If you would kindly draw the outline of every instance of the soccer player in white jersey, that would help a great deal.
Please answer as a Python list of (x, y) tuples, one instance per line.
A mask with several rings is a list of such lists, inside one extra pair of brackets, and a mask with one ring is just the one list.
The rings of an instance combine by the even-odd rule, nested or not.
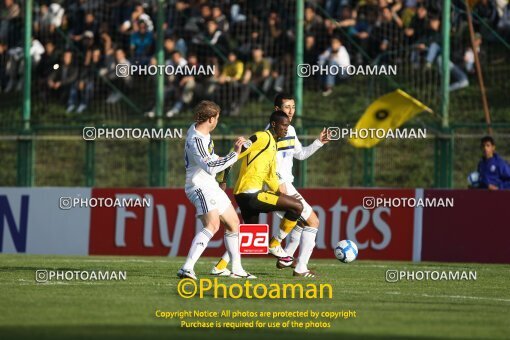
[(241, 150), (243, 144), (246, 140), (242, 137), (237, 138), (234, 144), (234, 150), (224, 157), (220, 157), (214, 153), (214, 145), (210, 135), (217, 125), (220, 113), (220, 107), (212, 101), (202, 101), (195, 108), (195, 123), (191, 125), (187, 132), (185, 148), (185, 156), (186, 178), (185, 191), (188, 198), (195, 206), (199, 217), (204, 227), (193, 239), (186, 261), (176, 275), (180, 278), (186, 278), (197, 279), (194, 269), (195, 264), (206, 248), (209, 241), (219, 229), (221, 220), (226, 226), (224, 241), (228, 254), (232, 262), (232, 271), (223, 271), (221, 276), (230, 276), (236, 278), (252, 279), (256, 277), (245, 271), (242, 267), (238, 245), (238, 230), (240, 221), (237, 214), (225, 192), (221, 190), (216, 180), (215, 175), (235, 163)]
[[(285, 250), (288, 256), (293, 257), (298, 246), (300, 246), (300, 251), (296, 262), (292, 265), (295, 275), (311, 277), (315, 276), (315, 272), (308, 270), (308, 263), (315, 246), (316, 235), (319, 227), (319, 219), (311, 207), (299, 193), (293, 185), (294, 177), (292, 173), (293, 165), (293, 159), (304, 160), (310, 157), (325, 144), (329, 142), (326, 129), (323, 129), (317, 139), (311, 144), (305, 147), (300, 143), (294, 128), (291, 124), (288, 129), (287, 136), (283, 138), (279, 139), (277, 146), (278, 150), (277, 157), (277, 171), (280, 181), (279, 188), (281, 192), (299, 199), (303, 205), (303, 211), (300, 218), (301, 226), (298, 224), (290, 233)], [(284, 94), (280, 94), (276, 96), (274, 103), (275, 108), (284, 111), (292, 122), (295, 113), (295, 101), (292, 96)], [(277, 268), (282, 269), (287, 267), (287, 264), (277, 260)]]
[[(286, 268), (290, 266), (294, 268), (293, 276), (311, 277), (315, 277), (315, 273), (308, 269), (308, 263), (315, 246), (316, 235), (319, 227), (319, 219), (311, 207), (297, 191), (293, 185), (294, 177), (292, 173), (293, 163), (293, 159), (304, 160), (312, 155), (325, 144), (329, 142), (326, 129), (322, 131), (317, 139), (309, 146), (303, 147), (296, 134), (294, 127), (290, 124), (286, 137), (277, 139), (277, 174), (279, 178), (279, 192), (295, 197), (301, 201), (303, 205), (303, 210), (300, 219), (300, 223), (292, 230), (287, 239), (287, 244), (284, 250), (288, 256), (293, 257), (299, 245), (301, 246), (299, 255), (297, 259), (293, 264), (286, 261), (277, 260), (276, 266), (280, 269)], [(284, 94), (278, 94), (274, 100), (275, 109), (285, 112), (291, 121), (295, 113), (295, 101), (292, 96)], [(229, 259), (227, 251), (212, 270), (211, 274), (216, 275), (226, 269)]]

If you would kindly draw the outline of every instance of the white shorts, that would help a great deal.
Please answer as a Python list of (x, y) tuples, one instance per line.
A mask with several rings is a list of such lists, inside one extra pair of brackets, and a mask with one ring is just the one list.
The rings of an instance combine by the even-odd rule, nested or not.
[[(308, 220), (313, 211), (312, 207), (307, 203), (305, 199), (301, 196), (293, 185), (292, 183), (288, 182), (284, 183), (281, 184), (285, 184), (287, 193), (286, 194), (290, 196), (294, 196), (297, 195), (299, 200), (300, 200), (303, 205), (303, 210), (300, 219), (304, 221)], [(283, 212), (282, 215), (279, 214), (280, 217), (283, 217)]]
[(230, 200), (226, 193), (219, 187), (194, 187), (186, 191), (186, 195), (191, 202), (196, 208), (196, 216), (204, 215), (208, 212), (216, 209), (220, 215), (224, 214), (227, 209), (231, 204)]

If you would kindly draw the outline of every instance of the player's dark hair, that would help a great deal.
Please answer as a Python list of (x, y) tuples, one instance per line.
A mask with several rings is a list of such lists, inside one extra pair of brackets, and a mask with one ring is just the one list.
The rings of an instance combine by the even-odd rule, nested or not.
[(486, 143), (488, 142), (492, 144), (493, 145), (495, 145), (495, 142), (492, 136), (483, 136), (485, 137), (481, 138), (481, 146), (482, 146)]
[(215, 103), (211, 101), (203, 100), (195, 106), (194, 111), (195, 117), (195, 121), (199, 124), (203, 123), (210, 119), (210, 118), (215, 117), (219, 114), (221, 110), (219, 106)]
[(291, 95), (287, 93), (280, 93), (278, 94), (277, 94), (274, 100), (274, 106), (277, 107), (281, 108), (283, 104), (283, 101), (288, 100), (294, 100), (294, 97)]
[(279, 122), (284, 119), (288, 119), (288, 117), (286, 113), (280, 110), (277, 110), (273, 112), (270, 117), (270, 123), (275, 122), (275, 123)]

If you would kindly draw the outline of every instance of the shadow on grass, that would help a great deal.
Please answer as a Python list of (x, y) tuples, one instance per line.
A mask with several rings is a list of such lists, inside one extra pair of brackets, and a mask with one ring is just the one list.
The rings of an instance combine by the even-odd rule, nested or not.
[[(392, 334), (380, 335), (355, 334), (339, 331), (331, 332), (327, 330), (322, 331), (298, 329), (274, 330), (222, 329), (203, 330), (183, 329), (177, 326), (121, 326), (117, 325), (113, 326), (87, 326), (82, 325), (78, 326), (42, 326), (24, 327), (14, 326), (0, 327), (0, 334), (2, 334), (2, 339), (27, 339), (31, 338), (42, 339), (100, 339), (104, 338), (113, 339), (134, 339), (151, 337), (152, 338), (181, 339), (203, 339), (209, 337), (214, 337), (224, 339), (260, 339), (264, 337), (272, 338), (276, 338), (280, 340), (289, 339), (295, 340), (306, 337), (308, 339), (338, 339), (342, 338), (357, 339), (407, 339), (411, 336), (399, 336)], [(427, 337), (413, 337), (416, 339), (424, 339)]]

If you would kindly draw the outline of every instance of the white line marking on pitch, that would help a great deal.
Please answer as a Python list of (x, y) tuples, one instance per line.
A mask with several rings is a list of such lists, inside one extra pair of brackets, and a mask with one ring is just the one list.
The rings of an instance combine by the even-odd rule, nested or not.
[(457, 295), (453, 296), (445, 295), (434, 295), (422, 294), (422, 296), (429, 297), (449, 298), (454, 298), (469, 299), (482, 300), (501, 301), (506, 302), (510, 302), (510, 299), (493, 298), (487, 297), (464, 296)]
[(440, 295), (418, 294), (402, 294), (399, 292), (386, 292), (386, 294), (391, 295), (401, 295), (421, 297), (442, 298), (450, 298), (465, 299), (482, 300), (499, 301), (506, 302), (510, 302), (510, 299), (495, 298), (487, 297), (464, 296), (456, 295), (455, 296), (451, 295)]

